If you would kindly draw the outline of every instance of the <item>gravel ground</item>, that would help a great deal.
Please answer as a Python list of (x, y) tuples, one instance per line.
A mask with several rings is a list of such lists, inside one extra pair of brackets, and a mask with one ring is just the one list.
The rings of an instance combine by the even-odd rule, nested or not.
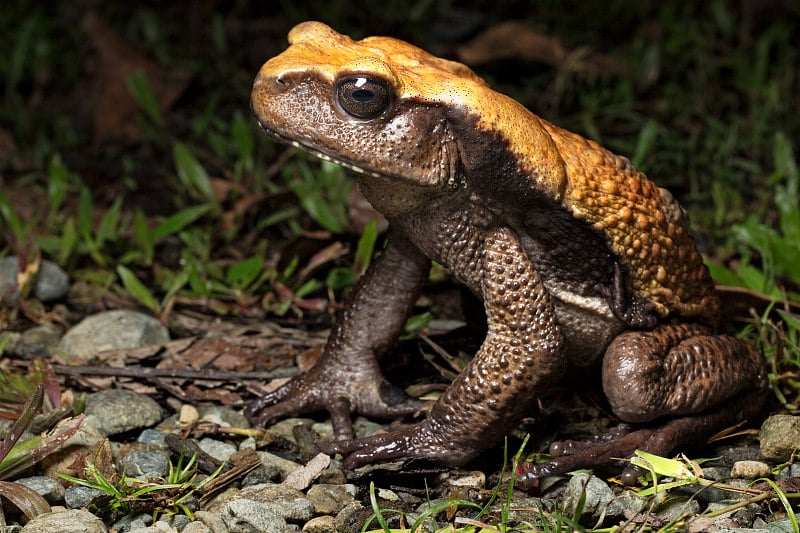
[[(394, 526), (406, 525), (437, 504), (456, 498), (487, 504), (497, 461), (485, 471), (465, 469), (403, 474), (386, 467), (369, 470), (358, 481), (348, 481), (337, 467), (338, 461), (318, 452), (315, 441), (332, 437), (330, 424), (309, 419), (285, 419), (267, 430), (269, 445), (261, 448), (255, 438), (240, 429), (250, 427), (241, 410), (219, 405), (196, 407), (172, 398), (160, 405), (141, 383), (139, 392), (114, 387), (87, 395), (84, 421), (68, 447), (25, 472), (25, 477), (13, 480), (41, 494), (53, 508), (22, 526), (23, 518), (13, 506), (5, 505), (7, 531), (40, 532), (234, 532), (357, 532), (371, 515), (369, 481), (376, 480), (374, 495), (381, 507), (405, 511), (405, 523), (395, 515), (388, 523)], [(741, 437), (708, 451), (714, 459), (702, 464), (704, 478), (720, 482), (715, 487), (685, 486), (671, 490), (666, 498), (646, 497), (588, 473), (544, 480), (535, 496), (517, 491), (508, 499), (504, 492), (489, 507), (487, 522), (505, 512), (511, 524), (537, 523), (544, 512), (558, 509), (563, 516), (580, 515), (580, 522), (588, 527), (626, 524), (631, 532), (646, 523), (655, 529), (672, 523), (677, 531), (792, 531), (790, 519), (779, 504), (768, 504), (743, 491), (760, 479), (770, 479), (788, 492), (799, 492), (800, 465), (787, 464), (800, 439), (800, 416), (774, 415), (763, 424), (759, 444)], [(104, 467), (107, 475), (115, 471), (147, 483), (165, 479), (177, 459), (176, 450), (194, 446), (201, 471), (213, 472), (222, 462), (230, 466), (232, 481), (211, 494), (194, 493), (183, 502), (191, 517), (184, 513), (153, 515), (151, 508), (132, 504), (129, 509), (106, 513), (96, 511), (108, 498), (103, 491), (79, 485), (67, 485), (56, 473), (71, 472), (88, 461)], [(65, 332), (57, 323), (44, 323), (14, 334), (5, 344), (5, 356), (26, 359), (34, 355), (70, 354), (77, 362), (90, 361), (98, 352), (167, 342), (170, 333), (157, 321), (144, 314), (128, 311), (110, 311), (91, 315)], [(64, 297), (57, 286), (62, 277), (57, 268), (49, 267), (56, 279), (44, 282), (46, 299)], [(357, 435), (369, 434), (385, 427), (360, 417), (355, 424)], [(188, 428), (206, 428), (204, 437), (184, 439)], [(0, 290), (5, 290), (3, 272), (10, 269), (0, 261)], [(474, 518), (475, 512), (463, 507), (458, 513)], [(756, 483), (753, 488), (764, 491), (769, 486)], [(448, 512), (442, 510), (436, 517), (442, 520)]]

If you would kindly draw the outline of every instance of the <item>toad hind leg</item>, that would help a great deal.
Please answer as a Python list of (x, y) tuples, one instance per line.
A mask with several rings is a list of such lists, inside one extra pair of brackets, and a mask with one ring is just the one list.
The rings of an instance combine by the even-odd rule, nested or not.
[(410, 398), (402, 390), (389, 384), (380, 371), (378, 360), (391, 346), (400, 334), (430, 268), (430, 261), (402, 235), (391, 235), (386, 249), (373, 263), (355, 287), (337, 324), (333, 329), (320, 359), (313, 368), (248, 406), (246, 414), (255, 425), (266, 426), (283, 417), (324, 410), (331, 414), (335, 436), (338, 440), (353, 439), (351, 413), (358, 413), (368, 416), (394, 419), (411, 415), (425, 405), (425, 402)]
[[(723, 335), (716, 335), (703, 325), (679, 324), (661, 326), (649, 332), (631, 331), (618, 336), (608, 348), (604, 357), (603, 374), (604, 391), (615, 414), (626, 423), (642, 424), (638, 428), (630, 426), (593, 441), (560, 443), (553, 451), (560, 456), (548, 462), (532, 466), (517, 478), (522, 486), (530, 485), (536, 478), (611, 462), (616, 458), (628, 458), (637, 449), (664, 456), (679, 447), (700, 445), (721, 430), (756, 415), (761, 406), (767, 382), (763, 357), (749, 342)], [(629, 468), (623, 472), (622, 480), (629, 484), (636, 482), (637, 470)]]

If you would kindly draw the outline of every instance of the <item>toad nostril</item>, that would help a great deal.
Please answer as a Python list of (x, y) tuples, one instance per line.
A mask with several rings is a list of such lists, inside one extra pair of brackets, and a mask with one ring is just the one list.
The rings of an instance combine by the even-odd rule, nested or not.
[(282, 74), (276, 76), (272, 76), (266, 80), (265, 80), (269, 91), (273, 94), (278, 94), (286, 91), (291, 87), (291, 83), (288, 77)]
[(289, 76), (282, 74), (274, 75), (266, 74), (262, 74), (257, 77), (254, 86), (254, 90), (258, 90), (270, 95), (276, 96), (289, 90), (292, 86), (292, 82)]

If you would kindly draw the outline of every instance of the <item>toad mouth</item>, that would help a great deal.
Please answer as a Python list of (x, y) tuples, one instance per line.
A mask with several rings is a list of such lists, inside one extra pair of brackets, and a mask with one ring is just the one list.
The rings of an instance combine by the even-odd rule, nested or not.
[(383, 175), (376, 172), (369, 171), (361, 167), (340, 159), (317, 148), (288, 137), (279, 133), (263, 123), (260, 119), (257, 124), (267, 136), (281, 143), (290, 145), (325, 161), (333, 163), (360, 174), (368, 175), (378, 178), (389, 178), (390, 176)]

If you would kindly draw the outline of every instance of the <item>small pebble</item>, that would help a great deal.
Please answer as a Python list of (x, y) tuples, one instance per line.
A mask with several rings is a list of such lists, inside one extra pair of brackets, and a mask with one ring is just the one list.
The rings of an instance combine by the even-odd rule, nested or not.
[(47, 358), (51, 356), (54, 352), (62, 334), (62, 328), (56, 325), (50, 323), (32, 327), (26, 330), (21, 333), (16, 340), (13, 347), (13, 353), (24, 359), (31, 359), (37, 356)]
[(108, 529), (99, 518), (88, 511), (81, 509), (74, 509), (43, 514), (36, 517), (31, 520), (22, 528), (21, 533), (64, 533), (69, 532), (92, 533), (108, 533)]
[(80, 485), (75, 485), (66, 488), (64, 497), (66, 506), (71, 509), (78, 509), (87, 506), (94, 497), (107, 493), (99, 489), (97, 489)]
[[(50, 302), (62, 299), (67, 295), (69, 288), (69, 277), (61, 267), (48, 260), (41, 260), (32, 293), (35, 298), (43, 302)], [(17, 281), (17, 275), (19, 271), (19, 259), (15, 256), (0, 258), (0, 294), (12, 301), (19, 296)]]
[(324, 515), (312, 519), (305, 524), (302, 529), (302, 533), (338, 533), (339, 530), (337, 522), (333, 516)]
[(228, 443), (206, 437), (201, 439), (198, 443), (199, 447), (205, 452), (214, 458), (222, 462), (229, 460), (230, 456), (237, 451), (236, 446)]
[(169, 334), (167, 328), (153, 317), (142, 313), (125, 310), (112, 310), (89, 316), (67, 331), (58, 344), (58, 349), (70, 358), (80, 362), (86, 362), (100, 352), (107, 350), (134, 348), (148, 345), (165, 343), (169, 341)]
[(613, 492), (605, 482), (599, 478), (586, 474), (578, 474), (571, 477), (568, 483), (565, 491), (563, 504), (564, 508), (567, 512), (574, 513), (581, 503), (583, 506), (583, 513), (593, 517), (599, 517), (604, 511), (606, 507), (614, 498)]
[(33, 477), (21, 478), (14, 481), (33, 490), (42, 496), (51, 505), (64, 503), (65, 488), (56, 480), (48, 476), (31, 476)]
[(246, 499), (235, 499), (228, 502), (221, 511), (222, 519), (230, 531), (238, 533), (286, 533), (290, 531), (284, 518), (277, 514), (271, 506), (264, 503)]
[(255, 485), (244, 488), (236, 495), (234, 499), (245, 499), (266, 504), (277, 514), (289, 522), (305, 522), (314, 516), (314, 506), (301, 491), (292, 488), (281, 484), (266, 483), (259, 485)]
[(120, 462), (121, 467), (127, 476), (136, 478), (146, 482), (163, 480), (167, 477), (169, 470), (169, 460), (163, 453), (151, 451), (135, 450), (125, 455)]
[(758, 478), (767, 477), (771, 477), (771, 470), (768, 464), (760, 461), (736, 461), (731, 468), (731, 478), (735, 478), (752, 480)]
[(96, 416), (105, 432), (109, 435), (114, 435), (137, 429), (155, 426), (162, 418), (161, 407), (151, 397), (124, 389), (111, 389), (97, 392), (89, 395), (86, 401), (86, 414)]
[(779, 462), (783, 462), (788, 461), (800, 442), (800, 416), (796, 416), (780, 414), (771, 416), (762, 424), (760, 435), (760, 447), (762, 455), (768, 460)]

